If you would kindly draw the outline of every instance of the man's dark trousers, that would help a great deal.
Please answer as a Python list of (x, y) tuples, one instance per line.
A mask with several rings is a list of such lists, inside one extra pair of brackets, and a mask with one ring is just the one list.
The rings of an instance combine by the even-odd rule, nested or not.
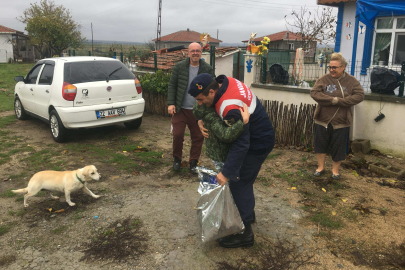
[(259, 153), (255, 151), (248, 151), (245, 157), (240, 170), (240, 177), (239, 181), (230, 180), (229, 185), (233, 198), (241, 216), (242, 220), (245, 224), (251, 223), (253, 217), (252, 215), (255, 205), (255, 201), (253, 189), (253, 185), (261, 168), (262, 165), (273, 148), (273, 146), (270, 148), (263, 150)]

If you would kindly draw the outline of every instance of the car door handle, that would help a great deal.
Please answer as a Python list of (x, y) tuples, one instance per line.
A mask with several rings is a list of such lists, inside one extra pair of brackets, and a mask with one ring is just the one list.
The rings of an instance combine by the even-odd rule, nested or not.
[(49, 90), (44, 91), (47, 93), (49, 93)]
[(33, 91), (33, 88), (30, 88), (31, 91)]

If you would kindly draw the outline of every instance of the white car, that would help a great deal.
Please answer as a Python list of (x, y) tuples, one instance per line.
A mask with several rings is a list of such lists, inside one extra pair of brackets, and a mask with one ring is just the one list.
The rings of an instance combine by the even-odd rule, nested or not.
[(67, 129), (88, 128), (124, 123), (127, 128), (136, 129), (141, 125), (145, 102), (142, 96), (142, 89), (140, 83), (133, 73), (122, 63), (116, 59), (101, 57), (62, 57), (44, 59), (37, 62), (25, 78), (21, 76), (16, 76), (15, 97), (14, 106), (17, 119), (24, 120), (30, 115), (37, 117), (49, 123), (52, 136), (56, 142), (64, 142), (67, 138)]

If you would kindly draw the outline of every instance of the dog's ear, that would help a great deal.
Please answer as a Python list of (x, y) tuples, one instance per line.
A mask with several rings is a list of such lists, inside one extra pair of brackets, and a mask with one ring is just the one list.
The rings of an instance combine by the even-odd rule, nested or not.
[(90, 175), (89, 172), (90, 174), (89, 170), (89, 166), (87, 166), (83, 168), (82, 173), (85, 177), (88, 177)]

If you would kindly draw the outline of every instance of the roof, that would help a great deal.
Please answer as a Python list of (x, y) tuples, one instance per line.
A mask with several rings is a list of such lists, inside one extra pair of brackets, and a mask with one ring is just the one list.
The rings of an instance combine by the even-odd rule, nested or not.
[[(187, 58), (188, 53), (188, 49), (184, 49), (180, 50), (167, 53), (159, 54), (157, 57), (157, 68), (161, 70), (169, 70), (173, 68), (176, 63), (181, 61)], [(235, 47), (217, 47), (216, 50), (216, 57), (223, 57), (234, 53), (240, 50)], [(154, 56), (148, 58), (145, 62), (140, 62), (140, 60), (134, 60), (138, 61), (137, 66), (147, 68), (154, 69)]]
[(4, 26), (0, 25), (0, 33), (10, 33), (19, 34), (23, 34), (23, 32), (22, 31), (18, 31)]
[(346, 2), (356, 2), (356, 0), (318, 0), (317, 3), (319, 5), (323, 5), (338, 6), (339, 3)]
[[(301, 35), (298, 35), (292, 32), (288, 31), (284, 31), (264, 36), (256, 38), (253, 40), (256, 42), (262, 41), (264, 37), (266, 37), (270, 38), (270, 42), (272, 42), (282, 40), (302, 40), (302, 39)], [(247, 43), (248, 41), (249, 40), (245, 40), (241, 42)], [(287, 33), (289, 33), (288, 35), (288, 39), (287, 37)]]
[[(200, 39), (201, 33), (187, 29), (188, 30), (181, 30), (177, 32), (167, 35), (161, 37), (161, 41), (166, 42), (200, 42)], [(219, 43), (223, 41), (216, 39), (210, 36), (209, 41), (210, 42), (217, 42)], [(157, 39), (153, 39), (152, 41), (157, 41)]]

